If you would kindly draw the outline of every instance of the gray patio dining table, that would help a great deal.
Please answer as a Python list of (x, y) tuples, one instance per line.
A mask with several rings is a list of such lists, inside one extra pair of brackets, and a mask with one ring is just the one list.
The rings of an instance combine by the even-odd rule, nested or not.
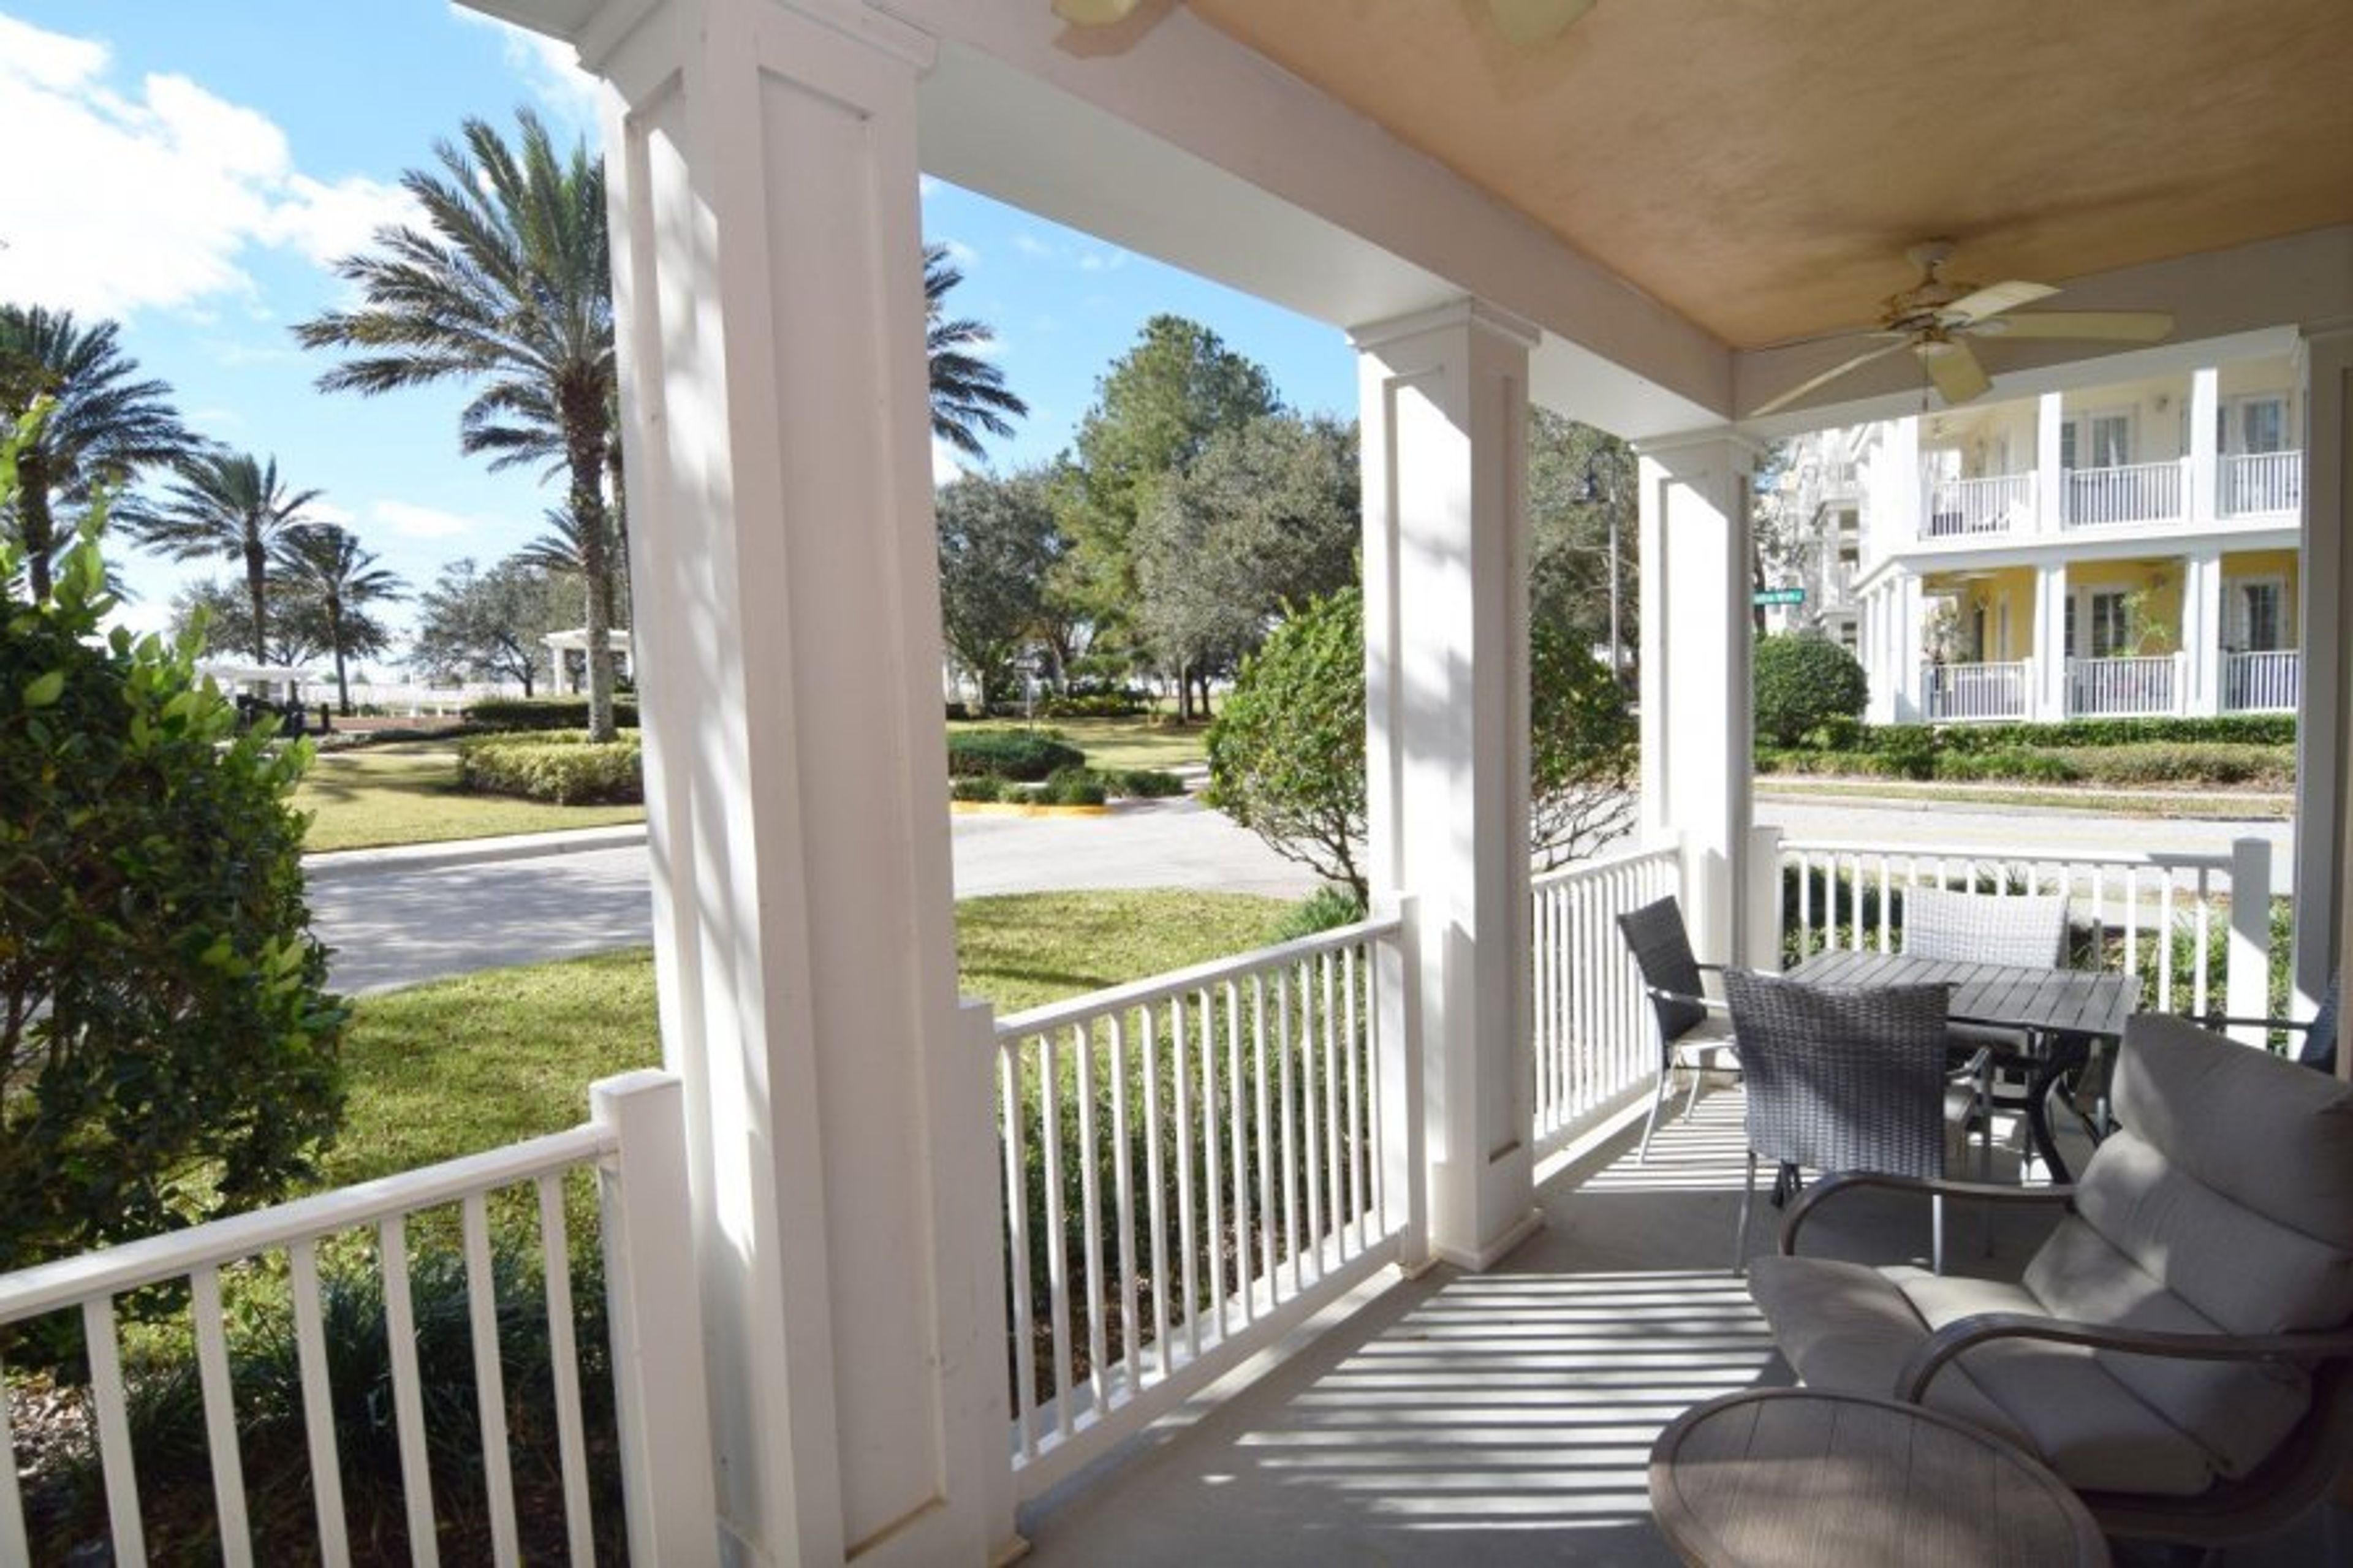
[(1820, 985), (1859, 987), (1942, 982), (1953, 986), (1948, 1014), (1952, 1020), (2026, 1031), (2035, 1047), (2021, 1053), (2000, 1053), (2030, 1068), (2027, 1119), (2035, 1152), (2058, 1184), (2073, 1181), (2070, 1170), (2056, 1146), (2046, 1110), (2049, 1094), (2058, 1081), (2087, 1062), (2093, 1042), (2116, 1039), (2138, 1005), (2139, 978), (2120, 974), (1925, 958), (1873, 952), (1831, 950), (1809, 956), (1787, 973), (1788, 978)]

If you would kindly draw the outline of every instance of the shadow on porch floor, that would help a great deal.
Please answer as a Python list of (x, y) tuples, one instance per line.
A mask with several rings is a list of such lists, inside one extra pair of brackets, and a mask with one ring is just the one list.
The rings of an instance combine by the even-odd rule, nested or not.
[[(1538, 1191), (1546, 1227), (1485, 1276), (1437, 1268), (1418, 1280), (1370, 1285), (1299, 1335), (1293, 1352), (1240, 1393), (1178, 1413), (1023, 1511), (1036, 1565), (1279, 1564), (1672, 1564), (1677, 1558), (1651, 1521), (1646, 1477), (1648, 1450), (1662, 1426), (1688, 1405), (1725, 1392), (1791, 1381), (1729, 1260), (1743, 1171), (1739, 1093), (1720, 1089), (1658, 1133), (1647, 1165), (1635, 1163), (1630, 1132), (1555, 1174)], [(1930, 1223), (1925, 1203), (1863, 1194), (1808, 1230), (1807, 1252), (1883, 1261), (1926, 1254)], [(1948, 1232), (1948, 1266), (1957, 1273), (2015, 1274), (2048, 1221), (2010, 1214), (1991, 1235), (1978, 1214), (1955, 1215)], [(2228, 1560), (2249, 1568), (2328, 1562), (2316, 1520), (2310, 1531)], [(1760, 1195), (1750, 1248), (1770, 1250), (1779, 1218)]]

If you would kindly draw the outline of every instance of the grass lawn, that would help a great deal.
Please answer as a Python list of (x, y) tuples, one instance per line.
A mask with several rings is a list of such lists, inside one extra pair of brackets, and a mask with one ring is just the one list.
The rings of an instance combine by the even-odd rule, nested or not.
[(1124, 719), (1087, 718), (1040, 720), (1034, 727), (1015, 720), (949, 723), (949, 732), (1036, 730), (1057, 731), (1086, 754), (1088, 765), (1101, 769), (1168, 769), (1206, 761), (1206, 725), (1180, 726), (1172, 721), (1155, 722), (1143, 716)]
[[(359, 1182), (576, 1125), (586, 1118), (586, 1086), (598, 1077), (659, 1063), (650, 953), (638, 950), (574, 961), (492, 971), (357, 1000), (344, 1050), (350, 1091), (343, 1138), (323, 1162), (322, 1187)], [(1262, 945), (1287, 902), (1249, 895), (1155, 891), (1005, 895), (963, 900), (957, 910), (962, 985), (1008, 1012)]]
[(456, 788), (454, 754), (447, 742), (404, 742), (317, 755), (295, 796), (296, 808), (313, 814), (305, 842), (308, 851), (324, 851), (540, 832), (638, 821), (645, 814), (640, 806), (559, 806), (515, 798), (464, 794)]

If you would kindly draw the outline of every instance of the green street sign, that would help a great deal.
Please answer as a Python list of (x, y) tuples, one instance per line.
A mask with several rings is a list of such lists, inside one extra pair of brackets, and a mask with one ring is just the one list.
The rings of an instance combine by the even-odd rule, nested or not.
[(1753, 603), (1756, 606), (1800, 605), (1805, 601), (1806, 594), (1802, 586), (1758, 591), (1753, 595)]

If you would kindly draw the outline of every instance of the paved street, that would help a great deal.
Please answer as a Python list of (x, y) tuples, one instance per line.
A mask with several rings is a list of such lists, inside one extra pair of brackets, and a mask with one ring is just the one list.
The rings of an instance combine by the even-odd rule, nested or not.
[[(474, 863), (388, 867), (364, 857), (328, 858), (313, 863), (311, 898), (321, 936), (335, 950), (333, 982), (347, 992), (380, 990), (466, 971), (584, 954), (651, 941), (645, 849), (632, 846)], [(1065, 889), (1190, 887), (1298, 898), (1313, 888), (1314, 879), (1220, 816), (1188, 801), (1138, 803), (1103, 817), (955, 816), (955, 865), (958, 896)], [(2292, 831), (2287, 824), (2127, 819), (2012, 807), (1983, 811), (1927, 804), (1767, 800), (1758, 802), (1757, 819), (1782, 826), (1788, 837), (2074, 851), (2119, 847), (2225, 851), (2235, 836), (2263, 836), (2274, 844), (2274, 877), (2286, 878)]]

